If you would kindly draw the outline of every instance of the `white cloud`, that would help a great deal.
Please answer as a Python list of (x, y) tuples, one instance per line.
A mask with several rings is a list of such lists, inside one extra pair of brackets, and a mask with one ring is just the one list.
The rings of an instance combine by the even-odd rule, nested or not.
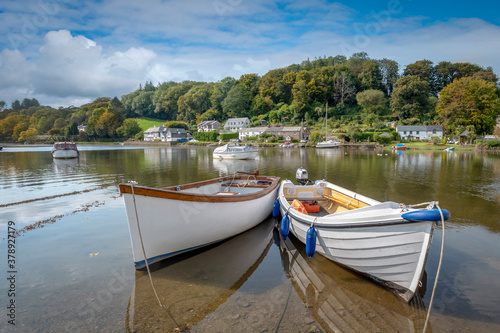
[(104, 2), (67, 5), (59, 1), (58, 12), (48, 16), (48, 21), (38, 21), (39, 35), (31, 36), (30, 42), (17, 50), (1, 49), (10, 45), (5, 36), (11, 33), (22, 35), (22, 25), (11, 26), (17, 17), (31, 20), (37, 12), (36, 6), (30, 10), (11, 0), (0, 17), (0, 50), (0, 99), (9, 102), (27, 97), (35, 97), (43, 104), (59, 106), (55, 103), (79, 105), (80, 101), (102, 96), (119, 97), (132, 91), (147, 80), (156, 83), (173, 80), (217, 81), (227, 76), (238, 78), (243, 74), (252, 73), (263, 75), (269, 70), (323, 56), (350, 55), (364, 50), (373, 59), (387, 58), (396, 60), (402, 67), (417, 60), (428, 59), (434, 61), (468, 61), (500, 71), (500, 38), (500, 27), (479, 19), (457, 19), (433, 23), (427, 18), (418, 16), (404, 17), (398, 14), (378, 18), (372, 14), (381, 14), (385, 8), (359, 19), (358, 12), (342, 4), (320, 0), (296, 2), (257, 0), (253, 2), (238, 0), (190, 1), (172, 1), (150, 0), (146, 6), (133, 0), (115, 0)]

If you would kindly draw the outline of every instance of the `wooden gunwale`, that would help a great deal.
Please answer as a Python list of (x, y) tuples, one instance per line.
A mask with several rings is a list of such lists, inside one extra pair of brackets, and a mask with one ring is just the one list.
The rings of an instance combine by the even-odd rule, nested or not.
[[(183, 201), (210, 202), (240, 202), (252, 200), (265, 196), (275, 190), (278, 186), (280, 181), (280, 177), (268, 176), (260, 176), (250, 177), (252, 180), (271, 181), (271, 184), (254, 193), (241, 194), (230, 196), (223, 196), (212, 194), (200, 194), (180, 192), (177, 189), (183, 190), (217, 183), (221, 180), (228, 182), (233, 180), (247, 179), (247, 177), (236, 176), (238, 177), (224, 177), (198, 182), (182, 185), (163, 188), (156, 188), (141, 186), (134, 186), (134, 194), (144, 196)], [(119, 184), (119, 189), (121, 194), (132, 194), (132, 187), (128, 184)], [(260, 188), (259, 184), (247, 187), (255, 187)]]

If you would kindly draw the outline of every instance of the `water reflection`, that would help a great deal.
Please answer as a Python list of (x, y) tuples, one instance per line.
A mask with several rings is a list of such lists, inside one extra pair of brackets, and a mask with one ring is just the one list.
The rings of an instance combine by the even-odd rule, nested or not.
[(170, 260), (163, 261), (152, 266), (152, 279), (163, 307), (159, 306), (151, 286), (147, 273), (142, 271), (136, 272), (135, 285), (127, 312), (128, 320), (126, 324), (128, 332), (157, 331), (174, 331), (179, 328), (185, 330), (199, 322), (208, 314), (214, 311), (230, 297), (252, 274), (266, 255), (272, 243), (273, 220), (267, 220), (254, 228), (229, 240), (204, 251), (199, 251)]
[(232, 175), (239, 171), (251, 173), (258, 169), (258, 160), (233, 160), (217, 159), (213, 159), (213, 165), (215, 169), (219, 171), (219, 176), (223, 176)]
[[(420, 295), (416, 295), (410, 304), (399, 303), (395, 304), (393, 296), (379, 287), (358, 277), (358, 282), (351, 273), (320, 256), (316, 256), (312, 259), (308, 258), (303, 245), (295, 237), (291, 236), (284, 241), (275, 228), (275, 234), (278, 233), (274, 238), (279, 247), (283, 267), (295, 290), (312, 316), (326, 332), (412, 332), (421, 331), (425, 321), (426, 311)], [(428, 327), (428, 332), (432, 331)]]

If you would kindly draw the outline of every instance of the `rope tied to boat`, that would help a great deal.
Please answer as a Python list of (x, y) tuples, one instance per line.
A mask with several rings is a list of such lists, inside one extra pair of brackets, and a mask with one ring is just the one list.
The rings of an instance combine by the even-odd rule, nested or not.
[[(440, 201), (432, 201), (428, 202), (423, 202), (423, 203), (407, 205), (403, 203), (399, 203), (399, 206), (402, 211), (408, 211), (410, 207), (411, 208), (414, 208), (426, 206), (425, 209), (429, 210), (438, 208), (439, 202)], [(442, 211), (439, 208), (440, 212)]]
[(160, 300), (153, 282), (151, 274), (149, 267), (148, 261), (146, 256), (146, 252), (144, 247), (143, 240), (140, 227), (138, 214), (135, 197), (134, 186), (138, 184), (136, 181), (129, 181), (128, 183), (130, 184), (131, 188), (132, 195), (137, 226), (141, 245), (142, 250), (149, 279), (154, 293), (160, 307), (163, 308), (168, 315), (175, 324), (177, 326), (179, 326), (177, 322), (175, 320), (166, 309), (165, 309)]
[(427, 332), (426, 331), (429, 319), (435, 293), (441, 268), (443, 255), (444, 251), (445, 231), (444, 216), (438, 202), (433, 201), (432, 204), (435, 204), (436, 208), (439, 210), (441, 218), (442, 234), (442, 240), (440, 256), (439, 262), (436, 274), (436, 277), (432, 292), (428, 310), (423, 330), (423, 333)]

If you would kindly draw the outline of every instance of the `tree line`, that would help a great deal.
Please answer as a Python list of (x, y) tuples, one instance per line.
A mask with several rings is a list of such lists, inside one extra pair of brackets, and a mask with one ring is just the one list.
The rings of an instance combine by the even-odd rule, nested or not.
[(256, 74), (245, 74), (238, 79), (227, 77), (217, 82), (199, 82), (195, 81), (151, 83), (147, 82), (136, 90), (119, 98), (101, 97), (91, 103), (76, 107), (54, 109), (46, 106), (42, 106), (35, 100), (14, 101), (9, 109), (5, 109), (6, 102), (0, 102), (0, 140), (19, 140), (23, 132), (30, 130), (39, 134), (62, 135), (75, 135), (75, 124), (86, 124), (86, 138), (130, 137), (137, 134), (138, 124), (129, 118), (147, 117), (170, 121), (184, 121), (192, 126), (200, 121), (216, 119), (222, 122), (232, 117), (249, 117), (256, 126), (264, 120), (270, 123), (313, 125), (322, 121), (325, 114), (325, 104), (329, 104), (328, 117), (333, 128), (364, 126), (382, 128), (390, 121), (396, 121), (400, 124), (442, 124), (450, 135), (468, 129), (480, 135), (493, 132), (495, 118), (500, 112), (499, 101), (498, 78), (491, 68), (469, 63), (454, 63), (443, 61), (435, 65), (430, 60), (420, 60), (408, 65), (401, 72), (398, 62), (388, 59), (372, 59), (362, 51), (348, 58), (340, 55), (319, 58), (281, 68), (271, 70), (262, 77)]

